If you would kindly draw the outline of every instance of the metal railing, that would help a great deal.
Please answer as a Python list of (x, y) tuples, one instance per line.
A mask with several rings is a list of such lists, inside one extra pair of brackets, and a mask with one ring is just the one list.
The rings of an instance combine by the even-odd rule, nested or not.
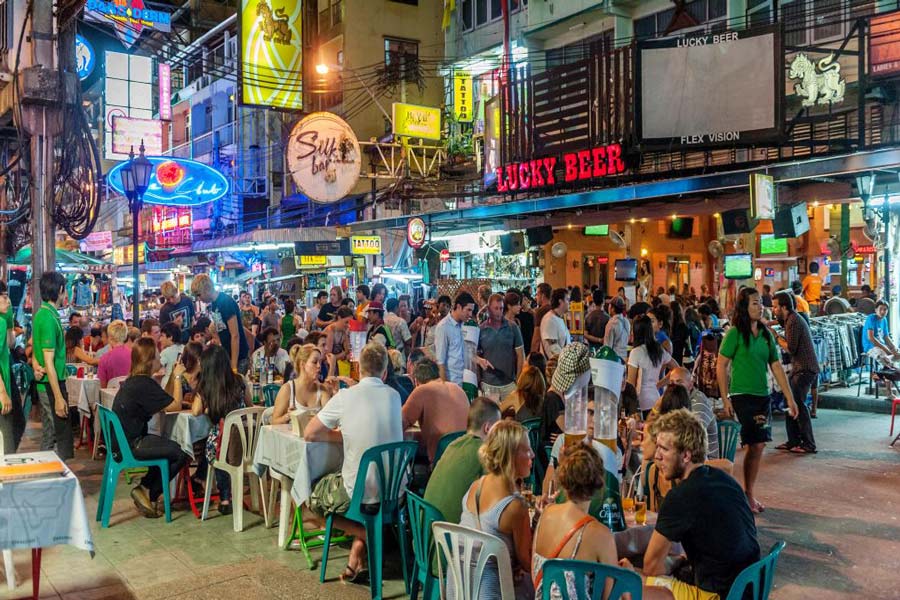
[(318, 19), (318, 32), (321, 37), (335, 27), (343, 22), (344, 18), (344, 5), (343, 0), (332, 0), (331, 6), (319, 12)]

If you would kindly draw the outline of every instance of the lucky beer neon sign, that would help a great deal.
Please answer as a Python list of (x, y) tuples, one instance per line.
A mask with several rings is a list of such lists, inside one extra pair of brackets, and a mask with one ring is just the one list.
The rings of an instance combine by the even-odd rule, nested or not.
[(624, 172), (626, 168), (622, 156), (622, 148), (620, 144), (611, 144), (590, 149), (564, 154), (561, 162), (555, 157), (546, 157), (518, 163), (513, 163), (499, 167), (495, 171), (497, 178), (498, 192), (522, 191), (552, 186), (557, 183), (557, 167), (562, 167), (562, 181), (569, 183), (614, 175)]

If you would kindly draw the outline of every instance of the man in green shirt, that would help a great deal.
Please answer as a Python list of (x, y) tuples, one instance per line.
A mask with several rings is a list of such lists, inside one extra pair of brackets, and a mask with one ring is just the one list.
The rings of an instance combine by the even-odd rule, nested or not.
[(10, 384), (10, 335), (13, 331), (13, 312), (5, 283), (0, 280), (0, 380), (2, 384), (0, 388), (0, 434), (3, 444), (0, 450), (6, 454), (11, 454), (16, 452), (16, 439), (14, 421), (16, 415), (14, 409)]
[(36, 376), (38, 396), (42, 415), (42, 430), (41, 451), (53, 450), (55, 444), (57, 453), (62, 460), (74, 457), (73, 433), (68, 417), (68, 402), (65, 383), (66, 373), (66, 354), (64, 333), (59, 317), (57, 305), (58, 299), (64, 293), (66, 281), (63, 275), (55, 271), (49, 271), (42, 274), (39, 284), (42, 302), (33, 319), (33, 361), (37, 364), (36, 373), (44, 372), (40, 378)]
[(436, 464), (426, 488), (424, 499), (440, 510), (445, 520), (452, 523), (459, 523), (462, 510), (462, 498), (474, 481), (484, 473), (478, 455), (478, 451), (491, 428), (502, 417), (498, 405), (487, 398), (479, 397), (474, 400), (469, 410), (466, 434), (451, 443)]

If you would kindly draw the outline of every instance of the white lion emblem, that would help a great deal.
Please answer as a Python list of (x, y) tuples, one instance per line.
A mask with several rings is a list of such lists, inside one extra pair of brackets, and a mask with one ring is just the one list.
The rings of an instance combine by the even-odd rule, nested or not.
[(791, 80), (800, 79), (799, 83), (794, 83), (794, 91), (803, 98), (802, 107), (811, 107), (817, 104), (822, 105), (841, 103), (844, 99), (846, 81), (840, 77), (840, 63), (835, 60), (834, 53), (815, 63), (804, 53), (800, 53), (791, 62), (788, 75)]

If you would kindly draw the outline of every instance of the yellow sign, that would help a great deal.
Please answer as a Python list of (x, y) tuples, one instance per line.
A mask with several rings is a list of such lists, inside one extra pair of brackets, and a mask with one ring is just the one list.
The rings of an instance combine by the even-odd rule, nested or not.
[(393, 103), (393, 135), (432, 140), (441, 140), (441, 109), (401, 103)]
[(295, 268), (314, 266), (325, 266), (327, 263), (327, 256), (303, 255), (295, 256)]
[(565, 320), (571, 334), (579, 336), (584, 334), (584, 306), (583, 302), (570, 302), (569, 311), (565, 316)]
[(350, 238), (351, 244), (351, 254), (360, 255), (380, 255), (382, 252), (381, 237), (376, 235), (374, 236), (353, 236)]
[(474, 99), (473, 98), (473, 78), (466, 72), (456, 72), (454, 75), (454, 111), (455, 119), (461, 123), (473, 122)]
[(241, 72), (240, 77), (241, 103), (247, 105), (257, 105), (289, 109), (302, 109), (302, 16), (303, 2), (299, 0), (241, 0), (240, 37)]
[[(133, 256), (132, 245), (114, 248), (113, 258), (116, 265), (129, 265), (133, 263)], [(138, 245), (138, 263), (145, 263), (145, 246), (143, 243)]]

